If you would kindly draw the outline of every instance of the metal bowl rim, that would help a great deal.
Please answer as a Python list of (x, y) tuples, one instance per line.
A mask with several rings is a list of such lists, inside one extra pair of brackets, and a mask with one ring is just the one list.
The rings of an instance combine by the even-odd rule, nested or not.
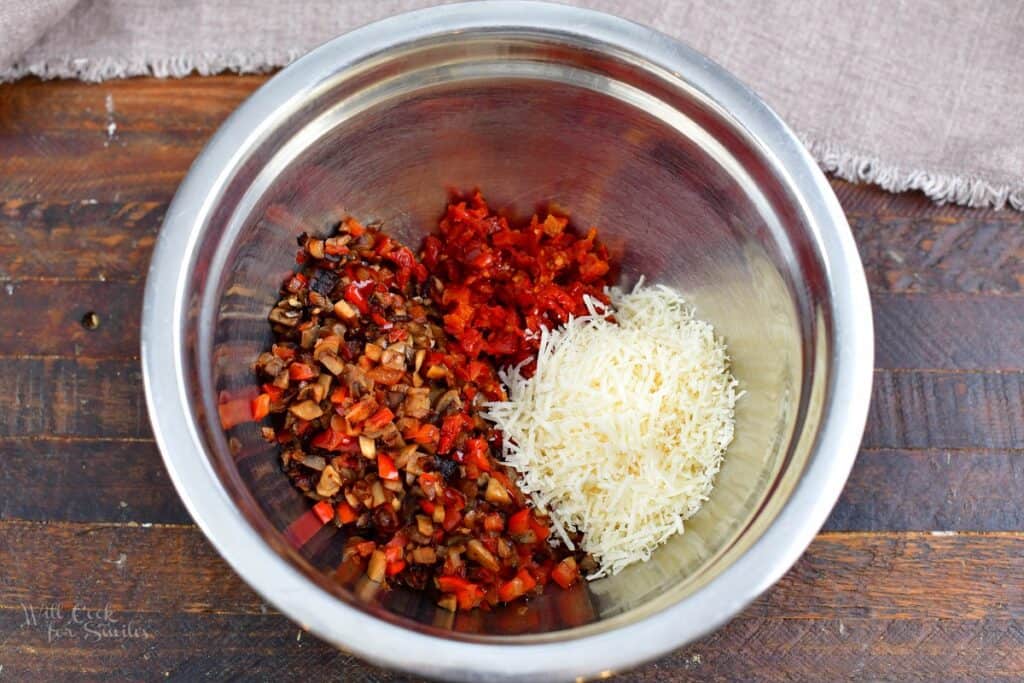
[[(444, 678), (574, 678), (621, 670), (663, 654), (723, 625), (789, 570), (814, 538), (837, 500), (854, 461), (867, 416), (873, 365), (872, 317), (864, 273), (844, 214), (828, 183), (796, 136), (757, 96), (717, 64), (657, 31), (599, 12), (545, 3), (502, 0), (448, 5), (399, 15), (360, 28), (318, 47), (267, 82), (232, 114), (195, 161), (169, 208), (149, 269), (143, 310), (141, 360), (147, 405), (155, 437), (174, 485), (194, 520), (233, 569), (269, 602), (321, 638), (369, 660), (422, 675)], [(488, 644), (441, 638), (397, 626), (345, 603), (308, 580), (301, 571), (276, 553), (239, 513), (205, 454), (198, 428), (190, 413), (184, 371), (183, 323), (191, 258), (202, 226), (241, 152), (283, 102), (314, 90), (322, 79), (388, 48), (447, 33), (497, 30), (520, 30), (566, 34), (619, 48), (685, 77), (689, 85), (720, 105), (771, 153), (809, 216), (828, 276), (835, 333), (831, 385), (814, 451), (800, 480), (778, 516), (746, 552), (707, 585), (665, 609), (633, 623), (598, 634), (538, 644)]]

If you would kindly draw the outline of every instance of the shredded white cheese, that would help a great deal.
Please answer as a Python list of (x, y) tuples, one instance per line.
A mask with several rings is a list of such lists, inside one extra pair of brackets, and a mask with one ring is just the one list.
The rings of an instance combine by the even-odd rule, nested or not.
[(732, 439), (737, 382), (730, 373), (727, 352), (708, 323), (698, 320), (680, 295), (667, 287), (643, 287), (641, 282), (630, 294), (610, 289), (612, 311), (593, 299), (587, 302), (590, 315), (572, 320), (562, 329), (542, 332), (535, 376), (525, 380), (514, 367), (501, 375), (509, 391), (509, 401), (488, 404), (486, 414), (505, 435), (505, 460), (521, 474), (521, 484), (539, 509), (548, 513), (558, 534), (572, 548), (567, 529), (582, 531), (582, 546), (600, 566), (589, 578), (613, 575), (632, 563), (648, 559), (655, 548), (684, 529), (684, 520), (692, 516), (709, 496), (725, 450)]

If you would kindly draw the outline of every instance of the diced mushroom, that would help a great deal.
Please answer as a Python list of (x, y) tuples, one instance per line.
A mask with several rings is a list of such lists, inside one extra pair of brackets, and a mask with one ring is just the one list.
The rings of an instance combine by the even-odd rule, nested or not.
[(289, 411), (297, 418), (309, 421), (323, 416), (323, 411), (317, 403), (311, 400), (305, 400), (290, 407)]
[(414, 563), (421, 564), (434, 564), (437, 560), (436, 551), (431, 547), (417, 547), (412, 551), (411, 556)]
[(463, 405), (459, 392), (455, 389), (450, 389), (439, 397), (434, 409), (437, 414), (444, 415), (450, 412), (456, 412), (462, 409)]
[(358, 310), (354, 308), (351, 304), (344, 300), (340, 300), (335, 303), (334, 308), (335, 315), (344, 322), (350, 324), (356, 321), (359, 316)]
[(491, 571), (496, 571), (500, 570), (500, 565), (497, 559), (478, 539), (472, 539), (468, 541), (466, 553), (469, 558), (475, 561), (485, 568)]
[(425, 515), (417, 515), (416, 518), (418, 531), (425, 536), (431, 536), (434, 531), (434, 526), (431, 518)]
[(345, 369), (345, 364), (334, 352), (326, 351), (320, 355), (319, 361), (330, 373), (336, 376), (340, 375)]
[(319, 326), (313, 325), (302, 330), (300, 338), (300, 346), (304, 349), (313, 349), (319, 333)]
[(348, 364), (345, 369), (345, 380), (352, 396), (357, 398), (373, 390), (375, 384), (358, 365)]
[(421, 367), (426, 355), (426, 349), (420, 349), (416, 351), (414, 365), (414, 372), (418, 373)]
[(285, 308), (278, 306), (273, 309), (267, 318), (273, 323), (288, 327), (294, 327), (299, 324), (301, 317), (301, 312), (294, 310)]
[(372, 343), (367, 343), (364, 348), (364, 354), (371, 360), (377, 362), (381, 360), (383, 353), (383, 349), (379, 345)]
[(387, 562), (384, 552), (378, 549), (371, 554), (367, 569), (367, 576), (370, 580), (378, 583), (382, 581), (385, 575)]
[(384, 367), (405, 372), (406, 366), (405, 345), (401, 343), (397, 343), (384, 350), (380, 358), (380, 362)]
[(484, 498), (489, 502), (497, 504), (510, 504), (511, 498), (507, 490), (501, 482), (495, 477), (491, 477), (488, 481)]
[(404, 403), (404, 415), (419, 419), (427, 416), (430, 411), (429, 388), (411, 388), (406, 395)]
[(340, 474), (331, 465), (327, 465), (323, 470), (316, 488), (317, 494), (326, 498), (334, 495), (340, 490), (342, 482)]
[(303, 466), (319, 471), (323, 471), (327, 465), (325, 458), (321, 456), (306, 454), (302, 461)]

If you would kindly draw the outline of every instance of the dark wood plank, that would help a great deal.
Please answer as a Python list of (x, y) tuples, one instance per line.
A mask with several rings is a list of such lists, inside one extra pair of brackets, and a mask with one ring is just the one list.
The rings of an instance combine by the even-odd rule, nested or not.
[[(883, 369), (939, 369), (1024, 370), (1021, 342), (1024, 337), (1024, 296), (916, 295), (876, 293), (873, 297), (876, 335), (876, 367)], [(137, 357), (138, 353), (139, 322), (145, 282), (138, 278), (125, 281), (16, 280), (4, 284), (4, 293), (12, 303), (7, 326), (0, 330), (0, 355), (19, 355), (30, 349), (32, 354), (71, 356)], [(100, 327), (88, 331), (79, 324), (85, 312), (94, 311), (100, 316)]]
[[(825, 526), (825, 531), (959, 531), (974, 532), (1011, 531), (1024, 528), (1024, 451), (869, 450), (860, 454), (845, 490)], [(0, 518), (42, 521), (105, 522), (190, 523), (190, 519), (167, 476), (155, 442), (68, 438), (0, 438), (0, 489), (9, 492), (0, 502)]]
[(147, 438), (151, 436), (141, 384), (141, 370), (138, 362), (129, 360), (45, 358), (0, 358), (0, 383), (7, 387), (7, 391), (0, 393), (0, 409), (6, 418), (0, 422), (0, 436), (69, 436)]
[(161, 202), (68, 202), (61, 203), (12, 200), (0, 202), (0, 280), (40, 278), (110, 280), (144, 280), (151, 254), (167, 205)]
[(116, 133), (124, 130), (158, 132), (170, 130), (186, 130), (209, 136), (236, 107), (269, 77), (264, 75), (221, 75), (203, 78), (110, 80), (101, 84), (67, 80), (43, 81), (33, 78), (0, 86), (0, 129), (19, 133), (83, 131), (107, 133), (110, 121), (117, 123)]
[[(741, 616), (713, 635), (651, 663), (620, 675), (616, 680), (650, 683), (669, 681), (821, 681), (827, 672), (827, 680), (935, 680), (972, 682), (993, 679), (1015, 679), (1024, 666), (1024, 622), (1017, 619), (955, 620), (774, 619)], [(244, 615), (177, 614), (158, 620), (146, 613), (118, 612), (112, 615), (119, 625), (131, 622), (133, 636), (86, 642), (84, 629), (75, 629), (55, 642), (48, 642), (46, 624), (26, 625), (23, 610), (0, 608), (0, 633), (9, 634), (0, 645), (0, 659), (10, 680), (109, 680), (110, 672), (116, 670), (123, 679), (184, 681), (249, 679), (258, 671), (260, 680), (301, 681), (316, 679), (376, 682), (416, 681), (421, 679), (372, 667), (298, 629), (280, 614)], [(52, 623), (65, 624), (70, 618), (66, 611)], [(978, 642), (993, 644), (985, 649)]]
[[(1024, 578), (1024, 533), (940, 535), (924, 533), (858, 534), (826, 533), (819, 536), (793, 570), (746, 611), (746, 616), (796, 619), (847, 618), (977, 620), (991, 618), (1024, 619), (1024, 593), (1019, 587)], [(195, 526), (100, 525), (11, 521), (0, 521), (0, 550), (6, 566), (4, 580), (0, 585), (0, 606), (15, 607), (23, 603), (43, 604), (70, 600), (107, 601), (114, 610), (156, 614), (202, 612), (229, 614), (264, 614), (270, 609), (219, 557)]]
[[(1024, 372), (946, 372), (878, 370), (874, 373), (873, 398), (863, 444), (866, 448), (943, 449), (973, 448), (1024, 449)], [(9, 418), (0, 424), (0, 436), (66, 436), (147, 438), (150, 434), (141, 387), (141, 373), (137, 360), (71, 358), (6, 358), (0, 358), (0, 382), (11, 389), (0, 395), (0, 407)]]
[(869, 448), (892, 448), (915, 449), (926, 448), (965, 449), (976, 448), (1019, 449), (1024, 447), (1024, 373), (886, 371), (879, 370), (874, 373), (872, 399), (862, 446)]
[(916, 451), (870, 450), (861, 452), (841, 497), (824, 527), (828, 531), (886, 531), (893, 530), (1012, 531), (1024, 528), (1024, 451), (988, 450), (955, 451), (933, 450)]
[[(139, 336), (143, 289), (143, 282), (19, 281), (2, 284), (3, 298), (9, 307), (0, 331), (0, 355), (20, 356), (37, 355), (108, 357), (131, 359), (140, 355)], [(94, 313), (96, 318), (84, 319), (88, 313)]]
[(0, 501), (0, 519), (18, 519), (44, 521), (177, 523), (188, 524), (191, 520), (171, 483), (155, 443), (151, 441), (133, 441), (83, 440), (53, 438), (0, 439), (0, 490), (5, 492)]
[[(844, 204), (864, 265), (869, 284), (873, 291), (908, 292), (1019, 293), (1024, 289), (1024, 213), (1012, 211), (967, 211), (944, 207), (918, 207), (919, 202), (879, 192), (866, 191), (856, 186), (840, 185), (841, 195), (871, 198), (872, 203), (881, 203), (864, 213)], [(913, 210), (904, 204), (914, 204)]]
[(5, 178), (1, 192), (4, 199), (45, 199), (49, 201), (168, 201), (205, 142), (207, 134), (192, 134), (186, 131), (135, 132), (128, 130), (118, 132), (116, 138), (108, 140), (105, 132), (96, 131), (91, 138), (78, 133), (13, 133), (0, 130), (0, 177)]
[(929, 619), (902, 620), (872, 619), (776, 619), (741, 616), (718, 632), (663, 659), (622, 676), (621, 680), (639, 683), (653, 683), (667, 680), (690, 681), (787, 681), (861, 681), (934, 680), (969, 683), (988, 680), (1015, 680), (1024, 668), (1024, 621), (1015, 619), (955, 620)]
[(1024, 296), (988, 296), (900, 295), (876, 293), (872, 298), (875, 327), (875, 367), (883, 369), (913, 369), (924, 368), (970, 370), (1018, 370), (1024, 368)]

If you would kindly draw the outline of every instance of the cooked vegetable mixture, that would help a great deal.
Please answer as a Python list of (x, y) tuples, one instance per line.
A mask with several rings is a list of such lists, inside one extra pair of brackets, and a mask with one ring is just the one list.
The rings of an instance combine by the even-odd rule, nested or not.
[[(517, 474), (500, 461), (501, 437), (478, 413), (483, 403), (507, 400), (495, 368), (522, 363), (526, 374), (535, 359), (542, 327), (553, 328), (586, 311), (584, 294), (605, 302), (609, 271), (608, 255), (593, 230), (583, 238), (567, 229), (567, 220), (551, 215), (518, 228), (491, 212), (478, 194), (449, 206), (436, 234), (426, 238), (421, 258), (380, 231), (348, 218), (326, 240), (302, 234), (297, 260), (301, 268), (284, 283), (280, 300), (269, 315), (276, 343), (255, 362), (263, 391), (251, 402), (251, 419), (270, 419), (262, 434), (280, 445), (282, 466), (294, 485), (312, 499), (318, 519), (344, 528), (349, 535), (343, 561), (357, 564), (372, 581), (438, 592), (438, 604), (450, 610), (484, 608), (537, 593), (550, 581), (567, 588), (594, 565), (552, 538), (548, 517), (538, 514), (517, 483)], [(239, 421), (237, 407), (221, 414), (226, 426)]]

